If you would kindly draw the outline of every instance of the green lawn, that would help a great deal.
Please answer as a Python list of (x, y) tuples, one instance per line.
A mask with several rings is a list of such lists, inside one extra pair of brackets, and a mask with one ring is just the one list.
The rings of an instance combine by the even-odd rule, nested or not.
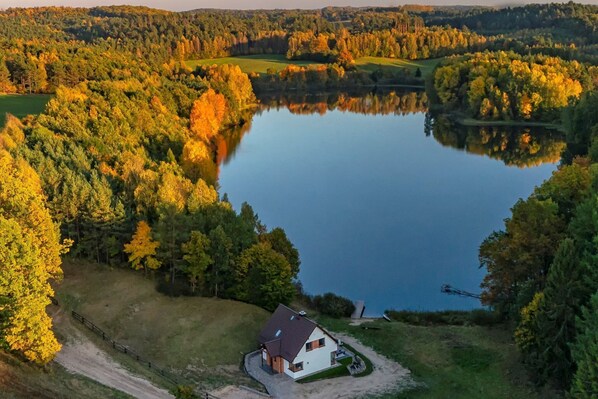
[(384, 70), (391, 70), (399, 68), (405, 68), (409, 69), (414, 73), (419, 67), (423, 76), (430, 74), (436, 66), (443, 59), (411, 60), (376, 57), (363, 57), (356, 60), (356, 65), (358, 69), (369, 72), (372, 72), (380, 68)]
[[(313, 61), (295, 61), (287, 60), (284, 55), (251, 55), (249, 56), (242, 56), (211, 59), (194, 60), (186, 61), (187, 65), (192, 68), (201, 65), (211, 65), (234, 64), (239, 65), (243, 72), (248, 73), (254, 72), (259, 73), (264, 73), (270, 68), (280, 71), (290, 64), (304, 66), (318, 63)], [(415, 60), (408, 60), (377, 57), (364, 57), (356, 59), (356, 65), (358, 69), (368, 72), (372, 72), (380, 68), (387, 70), (402, 68), (408, 68), (414, 72), (419, 67), (424, 75), (431, 73), (434, 68), (442, 59)]]
[(347, 321), (320, 317), (319, 321), (330, 330), (348, 333), (359, 339), (362, 343), (371, 347), (411, 370), (416, 381), (420, 384), (420, 388), (399, 394), (388, 394), (380, 398), (439, 399), (453, 398), (466, 399), (534, 399), (555, 397), (546, 392), (538, 393), (528, 380), (509, 332), (501, 326), (493, 328), (474, 326), (413, 326), (397, 322), (375, 321), (371, 325), (381, 329), (364, 329), (359, 326), (350, 326)]
[(352, 363), (352, 359), (353, 358), (350, 357), (339, 360), (339, 366), (322, 371), (297, 380), (298, 383), (307, 383), (324, 379), (328, 379), (333, 378), (345, 376), (350, 376), (350, 371), (346, 368)]
[(235, 64), (239, 66), (243, 72), (248, 73), (254, 72), (259, 73), (266, 73), (269, 68), (279, 71), (292, 64), (293, 65), (305, 66), (318, 63), (311, 61), (301, 61), (287, 60), (284, 55), (255, 55), (230, 57), (211, 59), (194, 60), (186, 61), (187, 65), (192, 68), (202, 65), (212, 65)]
[(68, 261), (63, 265), (65, 278), (56, 288), (58, 299), (62, 307), (76, 310), (111, 335), (113, 339), (130, 347), (146, 358), (163, 367), (172, 367), (176, 373), (203, 384), (206, 388), (215, 387), (238, 380), (246, 385), (252, 382), (239, 370), (243, 354), (256, 349), (258, 333), (270, 315), (267, 311), (255, 306), (235, 301), (210, 298), (192, 297), (170, 298), (156, 291), (152, 280), (144, 278), (142, 273), (81, 262)]
[(51, 96), (49, 95), (0, 95), (0, 128), (4, 126), (6, 113), (12, 114), (20, 118), (30, 114), (36, 114), (41, 113), (44, 109)]

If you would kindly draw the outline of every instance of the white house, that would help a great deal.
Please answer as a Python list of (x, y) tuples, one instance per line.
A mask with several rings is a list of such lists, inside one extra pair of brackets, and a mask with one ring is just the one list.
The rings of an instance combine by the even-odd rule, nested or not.
[(261, 332), (259, 338), (262, 354), (262, 365), (268, 367), (275, 373), (284, 373), (295, 379), (319, 372), (336, 365), (336, 356), (338, 348), (338, 341), (316, 323), (305, 316), (283, 305), (279, 305)]

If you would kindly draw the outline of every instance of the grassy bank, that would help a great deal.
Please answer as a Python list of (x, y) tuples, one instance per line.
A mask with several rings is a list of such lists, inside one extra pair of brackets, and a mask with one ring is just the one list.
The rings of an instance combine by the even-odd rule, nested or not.
[(548, 393), (538, 393), (527, 378), (508, 330), (503, 327), (457, 326), (414, 326), (398, 322), (374, 321), (366, 325), (378, 329), (365, 329), (360, 326), (351, 326), (348, 321), (325, 318), (320, 318), (320, 322), (331, 330), (347, 333), (357, 338), (364, 344), (370, 346), (380, 353), (398, 362), (411, 371), (420, 388), (399, 394), (390, 394), (380, 397), (386, 399), (406, 398), (413, 399), (423, 398), (432, 399), (458, 398), (463, 399), (534, 399), (553, 397)]
[(464, 126), (502, 126), (525, 127), (541, 127), (551, 129), (563, 130), (565, 128), (563, 126), (558, 124), (541, 122), (519, 121), (509, 120), (511, 121), (501, 120), (480, 120), (471, 118), (461, 117), (455, 118), (456, 122)]
[(43, 111), (51, 96), (49, 95), (0, 95), (0, 128), (4, 125), (7, 112), (21, 118), (30, 114), (37, 114)]
[(431, 74), (435, 67), (443, 59), (412, 60), (377, 57), (364, 57), (356, 59), (356, 65), (359, 70), (369, 72), (373, 72), (379, 69), (387, 71), (393, 71), (399, 69), (409, 69), (414, 75), (418, 68), (421, 70), (423, 78), (430, 74)]
[(79, 375), (70, 374), (58, 364), (52, 363), (42, 368), (25, 363), (9, 354), (0, 351), (0, 398), (21, 398), (25, 399), (34, 398), (46, 399), (63, 398), (79, 398), (83, 399), (110, 398), (130, 398), (119, 391), (113, 390)]
[[(192, 60), (186, 61), (187, 65), (192, 68), (202, 65), (211, 65), (234, 64), (239, 65), (243, 72), (248, 73), (254, 72), (259, 73), (264, 73), (270, 68), (279, 71), (290, 65), (306, 66), (319, 63), (313, 61), (293, 60), (289, 60), (283, 55), (271, 54), (273, 55), (257, 55), (230, 57), (212, 59)], [(409, 60), (385, 58), (381, 57), (363, 57), (356, 60), (356, 66), (358, 70), (364, 71), (370, 73), (380, 69), (387, 71), (395, 71), (399, 69), (409, 69), (414, 73), (419, 67), (424, 77), (432, 72), (434, 68), (442, 59), (414, 60)]]
[(305, 66), (319, 63), (312, 61), (301, 61), (289, 60), (283, 55), (271, 54), (273, 55), (252, 55), (246, 56), (228, 57), (212, 59), (190, 60), (186, 62), (189, 67), (194, 68), (205, 65), (220, 65), (229, 64), (238, 65), (244, 73), (249, 73), (253, 72), (258, 73), (266, 73), (269, 68), (276, 70), (274, 71), (279, 71), (285, 68), (289, 65)]
[[(142, 273), (119, 269), (111, 269), (106, 266), (70, 261), (64, 263), (64, 281), (56, 287), (57, 297), (62, 306), (77, 311), (105, 330), (113, 339), (132, 348), (145, 357), (164, 367), (171, 367), (175, 373), (202, 384), (206, 388), (216, 387), (237, 381), (247, 384), (252, 383), (239, 369), (243, 354), (255, 349), (258, 333), (269, 316), (268, 312), (255, 306), (233, 301), (210, 298), (190, 297), (171, 298), (157, 292), (154, 281), (144, 278)], [(116, 356), (112, 351), (108, 351), (109, 355)]]

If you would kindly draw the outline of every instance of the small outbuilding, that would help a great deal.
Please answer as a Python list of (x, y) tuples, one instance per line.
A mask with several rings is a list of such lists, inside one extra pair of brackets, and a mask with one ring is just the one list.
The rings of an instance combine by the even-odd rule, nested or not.
[(307, 376), (335, 366), (338, 349), (338, 341), (330, 334), (315, 322), (305, 316), (305, 312), (297, 312), (284, 305), (280, 304), (262, 330), (259, 336), (259, 342), (262, 353), (262, 366), (274, 373), (284, 373), (295, 379)]

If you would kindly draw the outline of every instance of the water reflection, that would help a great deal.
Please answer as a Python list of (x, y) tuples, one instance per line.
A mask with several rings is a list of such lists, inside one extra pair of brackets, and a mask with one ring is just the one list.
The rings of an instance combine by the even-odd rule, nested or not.
[[(423, 93), (396, 93), (389, 95), (336, 95), (302, 98), (296, 102), (287, 97), (263, 102), (263, 107), (253, 116), (252, 125), (231, 131), (219, 144), (220, 186), (237, 209), (244, 200), (250, 203), (268, 227), (282, 226), (301, 253), (302, 265), (299, 277), (308, 293), (316, 294), (332, 291), (351, 298), (366, 300), (368, 314), (378, 314), (389, 308), (430, 310), (447, 309), (468, 309), (480, 305), (477, 301), (441, 294), (440, 286), (447, 283), (470, 292), (477, 292), (484, 273), (478, 266), (478, 246), (489, 233), (500, 228), (518, 198), (526, 197), (555, 170), (555, 164), (547, 163), (537, 167), (510, 167), (505, 164), (530, 165), (553, 160), (553, 137), (534, 129), (521, 133), (509, 133), (499, 129), (459, 129), (443, 124), (426, 113)], [(485, 154), (480, 157), (467, 151)]]
[(426, 124), (426, 134), (431, 133), (436, 140), (444, 146), (462, 150), (472, 154), (480, 155), (499, 160), (508, 166), (514, 166), (522, 168), (538, 166), (545, 163), (555, 163), (559, 161), (562, 153), (566, 146), (563, 135), (555, 130), (537, 127), (484, 126), (480, 127), (470, 126), (458, 126), (445, 118), (438, 118)]
[[(562, 134), (557, 131), (540, 127), (483, 126), (484, 127), (462, 126), (452, 122), (446, 117), (433, 118), (428, 112), (426, 92), (422, 91), (401, 91), (394, 90), (386, 92), (350, 93), (341, 92), (317, 94), (303, 94), (283, 95), (271, 94), (260, 97), (260, 105), (255, 111), (254, 115), (260, 115), (264, 112), (285, 109), (296, 115), (325, 114), (330, 111), (339, 111), (367, 115), (404, 115), (425, 113), (424, 134), (433, 136), (443, 146), (463, 150), (469, 153), (483, 156), (502, 161), (506, 166), (532, 167), (547, 163), (554, 163), (558, 162), (565, 147)], [(227, 164), (233, 157), (244, 136), (251, 130), (251, 117), (248, 123), (232, 129), (217, 140), (217, 165)]]
[(423, 112), (427, 112), (427, 97), (424, 91), (393, 91), (384, 92), (349, 93), (341, 92), (317, 94), (273, 95), (260, 97), (261, 106), (260, 111), (285, 108), (294, 114), (312, 114), (316, 113), (323, 115), (328, 111), (336, 110), (361, 114), (378, 115), (404, 115)]

